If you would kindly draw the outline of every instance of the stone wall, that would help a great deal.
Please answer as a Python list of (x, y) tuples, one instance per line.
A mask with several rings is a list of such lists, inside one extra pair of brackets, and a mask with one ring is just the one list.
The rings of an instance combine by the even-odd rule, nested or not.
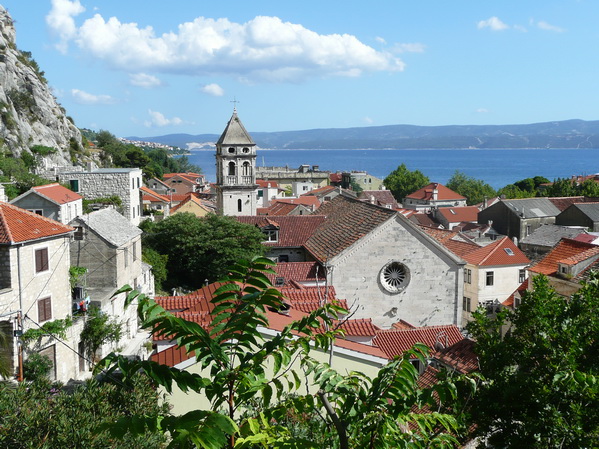
[(115, 195), (121, 198), (122, 202), (122, 214), (133, 224), (138, 225), (140, 221), (141, 206), (140, 195), (140, 190), (142, 173), (141, 169), (115, 169), (114, 171), (102, 170), (91, 172), (74, 172), (59, 174), (58, 176), (61, 183), (71, 184), (71, 190), (76, 189), (71, 181), (78, 181), (78, 192), (87, 199), (91, 199), (109, 197)]
[[(329, 281), (335, 287), (338, 299), (346, 299), (354, 314), (353, 318), (372, 318), (375, 325), (385, 328), (402, 319), (416, 326), (441, 325), (453, 324), (461, 326), (461, 304), (463, 293), (463, 266), (432, 242), (418, 230), (406, 223), (399, 217), (392, 219), (361, 239), (351, 247), (329, 262), (332, 268), (329, 274)], [(387, 263), (393, 261), (399, 261), (409, 269), (409, 282), (401, 293), (391, 294), (383, 288), (379, 280), (380, 272)]]

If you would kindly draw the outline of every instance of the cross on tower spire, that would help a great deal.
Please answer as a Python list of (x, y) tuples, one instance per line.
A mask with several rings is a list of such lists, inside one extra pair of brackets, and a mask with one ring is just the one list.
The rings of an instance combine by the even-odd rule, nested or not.
[(240, 102), (237, 99), (236, 101), (236, 97), (233, 98), (235, 99), (230, 102), (233, 103), (234, 103), (234, 113), (238, 112), (237, 111), (236, 108), (236, 104)]

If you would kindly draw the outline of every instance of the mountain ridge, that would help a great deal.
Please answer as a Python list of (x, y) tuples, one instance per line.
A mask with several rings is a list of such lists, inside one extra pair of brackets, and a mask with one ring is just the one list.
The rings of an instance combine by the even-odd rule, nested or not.
[[(449, 125), (431, 126), (409, 125), (402, 124), (364, 127), (340, 128), (327, 128), (291, 131), (267, 132), (249, 132), (257, 145), (262, 148), (285, 149), (384, 149), (388, 148), (403, 149), (446, 148), (492, 148), (496, 149), (539, 148), (599, 148), (599, 121), (588, 121), (577, 119), (513, 125)], [(195, 143), (214, 143), (218, 138), (219, 134), (200, 134), (196, 135), (180, 133), (149, 137), (130, 136), (128, 139), (162, 143), (186, 148)]]

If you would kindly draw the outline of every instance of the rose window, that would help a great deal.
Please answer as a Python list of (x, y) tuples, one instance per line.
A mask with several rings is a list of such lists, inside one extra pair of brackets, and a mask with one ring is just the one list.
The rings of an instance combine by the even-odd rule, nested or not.
[(385, 265), (380, 272), (379, 279), (381, 284), (384, 289), (391, 293), (399, 293), (407, 286), (410, 277), (408, 268), (402, 263), (396, 261), (392, 261)]

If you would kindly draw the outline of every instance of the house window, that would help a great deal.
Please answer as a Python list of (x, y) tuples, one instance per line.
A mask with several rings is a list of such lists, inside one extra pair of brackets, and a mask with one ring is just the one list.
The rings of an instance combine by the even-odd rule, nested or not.
[(289, 255), (279, 255), (278, 258), (278, 262), (289, 262)]
[(270, 229), (272, 230), (264, 230), (263, 232), (266, 238), (265, 237), (265, 241), (273, 242), (277, 242), (278, 240), (278, 230), (274, 229)]
[(519, 272), (519, 283), (523, 283), (525, 281), (526, 277), (526, 270), (524, 269), (520, 269)]
[(238, 212), (242, 212), (242, 200), (240, 199), (238, 199)]
[(242, 151), (244, 152), (242, 153), (249, 153), (249, 148), (245, 147), (244, 147)]
[(486, 286), (493, 286), (494, 284), (494, 273), (493, 271), (489, 271), (487, 272), (486, 273)]
[(242, 166), (242, 172), (243, 176), (250, 176), (251, 174), (251, 167), (249, 162), (244, 162)]
[(234, 147), (230, 147), (229, 149), (228, 147), (228, 153), (232, 154), (235, 153), (235, 149)]
[(124, 266), (127, 267), (128, 267), (129, 257), (129, 249), (130, 248), (126, 247), (124, 249)]
[(44, 248), (35, 250), (35, 267), (36, 273), (44, 272), (49, 270), (48, 248)]
[(465, 283), (471, 284), (471, 277), (472, 273), (471, 269), (465, 269), (464, 280)]
[(27, 210), (38, 215), (43, 216), (43, 210), (41, 209), (29, 209)]
[(71, 190), (75, 192), (79, 192), (79, 180), (75, 179), (69, 181), (69, 185)]
[(75, 229), (74, 236), (74, 240), (79, 240), (79, 241), (83, 240), (84, 235), (83, 228), (82, 226), (76, 226)]
[(133, 261), (136, 261), (137, 259), (137, 242), (133, 242), (132, 249), (132, 253)]
[(515, 296), (514, 299), (514, 308), (518, 308), (520, 306), (521, 302), (521, 298), (519, 296)]
[(463, 299), (463, 310), (467, 312), (471, 312), (471, 299), (467, 297), (464, 296)]
[(38, 324), (48, 320), (52, 319), (52, 315), (51, 298), (48, 297), (37, 300), (38, 310)]
[(235, 174), (235, 162), (231, 161), (228, 165), (228, 175), (230, 176), (234, 176)]

